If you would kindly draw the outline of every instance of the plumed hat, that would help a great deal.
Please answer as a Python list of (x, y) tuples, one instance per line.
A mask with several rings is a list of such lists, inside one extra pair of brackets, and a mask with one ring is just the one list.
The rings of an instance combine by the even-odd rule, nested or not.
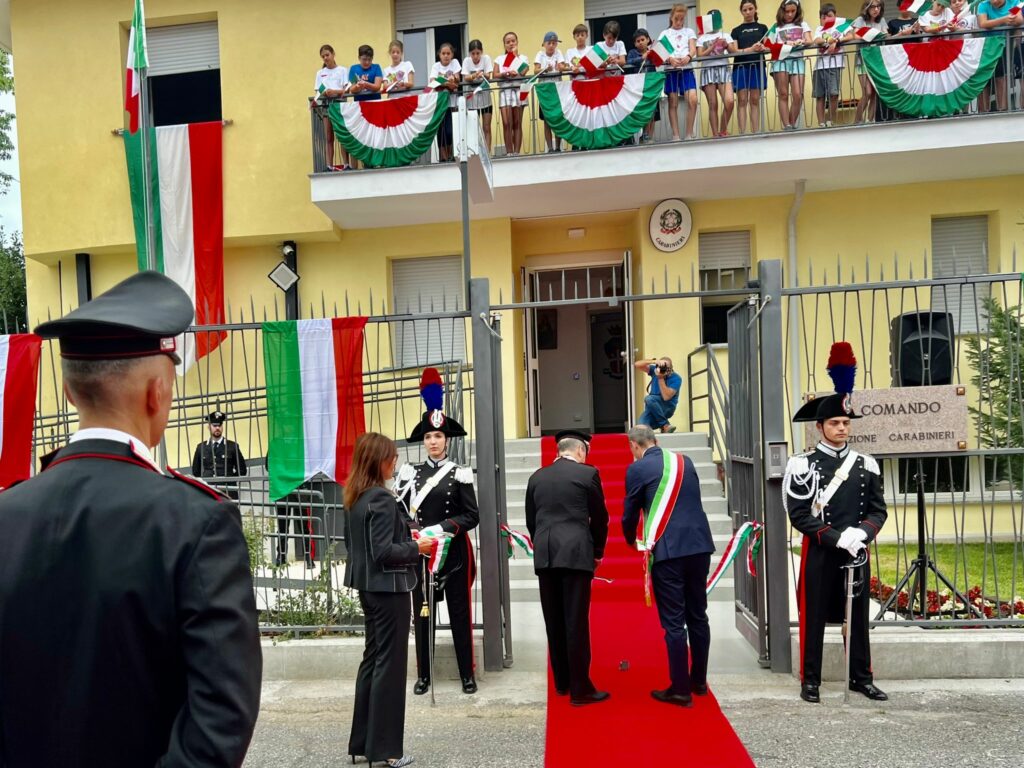
[(793, 417), (793, 422), (820, 422), (832, 418), (843, 416), (853, 419), (862, 417), (853, 410), (852, 398), (857, 364), (851, 345), (843, 340), (832, 345), (827, 365), (828, 373), (834, 384), (835, 393), (821, 398), (811, 399), (800, 408)]
[(426, 368), (423, 372), (420, 383), (420, 394), (427, 408), (420, 421), (414, 428), (407, 438), (408, 442), (422, 442), (426, 433), (434, 431), (440, 431), (448, 438), (465, 436), (466, 432), (457, 421), (445, 415), (443, 411), (444, 395), (443, 384), (439, 373), (436, 368)]

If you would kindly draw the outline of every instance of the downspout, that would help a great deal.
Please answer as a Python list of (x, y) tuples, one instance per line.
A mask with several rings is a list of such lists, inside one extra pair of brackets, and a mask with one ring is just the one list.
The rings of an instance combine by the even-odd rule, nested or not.
[[(801, 395), (800, 378), (800, 344), (799, 321), (799, 299), (791, 295), (789, 302), (789, 369), (791, 407), (796, 408), (799, 404)], [(797, 263), (797, 221), (805, 190), (805, 180), (801, 179), (795, 182), (794, 194), (788, 218), (788, 242), (787, 283), (793, 289), (799, 285)], [(793, 453), (803, 452), (803, 431), (795, 428), (792, 432)]]

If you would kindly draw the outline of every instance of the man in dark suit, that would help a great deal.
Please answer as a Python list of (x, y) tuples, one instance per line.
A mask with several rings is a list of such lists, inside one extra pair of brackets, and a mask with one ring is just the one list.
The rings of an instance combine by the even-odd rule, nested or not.
[[(248, 473), (245, 459), (237, 443), (226, 438), (223, 433), (223, 426), (227, 415), (219, 410), (214, 410), (207, 417), (210, 438), (196, 446), (192, 463), (192, 473), (195, 477), (210, 478), (218, 478), (244, 476)], [(225, 483), (220, 486), (230, 498), (237, 500), (237, 486), (233, 483)]]
[(534, 543), (534, 565), (537, 576), (549, 647), (549, 654), (556, 690), (559, 695), (569, 694), (571, 703), (577, 706), (600, 702), (609, 698), (609, 693), (597, 690), (590, 678), (591, 659), (589, 617), (592, 577), (602, 558), (607, 538), (608, 518), (600, 476), (597, 469), (584, 463), (589, 449), (590, 434), (575, 430), (566, 430), (556, 434), (559, 456), (552, 464), (535, 472), (528, 482), (525, 505), (527, 526)]
[[(671, 684), (667, 689), (652, 691), (651, 695), (659, 701), (686, 707), (692, 706), (692, 694), (707, 694), (707, 669), (710, 646), (710, 630), (707, 609), (706, 585), (714, 546), (709, 524), (701, 502), (699, 479), (692, 461), (687, 457), (673, 454), (659, 447), (652, 428), (639, 424), (628, 432), (630, 448), (636, 460), (627, 470), (622, 528), (627, 545), (637, 545), (637, 529), (642, 509), (646, 518), (639, 544), (653, 555), (651, 576), (661, 624), (665, 632)], [(662, 518), (663, 534), (656, 536), (658, 515)]]
[(165, 431), (174, 388), (177, 336), (192, 322), (192, 304), (183, 290), (158, 272), (137, 273), (62, 319), (46, 322), (34, 330), (43, 338), (60, 338), (64, 392), (78, 409), (80, 424), (68, 445), (43, 459), (41, 473), (0, 493), (0, 740), (0, 766), (239, 766), (244, 759), (259, 710), (262, 661), (248, 552), (236, 506), (199, 480), (160, 470), (149, 452)]

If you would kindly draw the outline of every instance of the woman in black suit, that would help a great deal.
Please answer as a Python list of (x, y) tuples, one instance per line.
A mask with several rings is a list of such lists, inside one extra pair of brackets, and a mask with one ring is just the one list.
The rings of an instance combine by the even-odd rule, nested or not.
[(432, 544), (427, 538), (413, 541), (409, 525), (394, 496), (384, 485), (393, 476), (398, 456), (394, 441), (379, 433), (365, 433), (356, 440), (349, 479), (343, 492), (347, 519), (345, 531), (348, 559), (344, 582), (346, 586), (358, 590), (360, 603), (365, 617), (365, 652), (357, 674), (353, 719), (348, 751), (354, 763), (356, 755), (365, 755), (370, 762), (383, 761), (395, 768), (412, 764), (413, 758), (402, 755), (411, 603), (410, 593), (416, 582), (415, 569), (421, 553), (428, 553)]

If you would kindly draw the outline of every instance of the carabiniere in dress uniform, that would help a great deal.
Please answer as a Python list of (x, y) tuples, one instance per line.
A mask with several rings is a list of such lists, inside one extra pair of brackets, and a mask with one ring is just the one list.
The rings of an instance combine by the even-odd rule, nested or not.
[(458, 466), (447, 457), (449, 440), (467, 435), (462, 426), (443, 412), (443, 388), (438, 370), (429, 367), (423, 371), (420, 388), (427, 410), (408, 437), (408, 443), (425, 442), (428, 456), (423, 463), (402, 465), (398, 473), (395, 493), (407, 506), (413, 524), (429, 534), (449, 534), (453, 537), (445, 563), (435, 578), (433, 605), (427, 603), (426, 579), (432, 578), (424, 560), (417, 572), (417, 583), (413, 593), (418, 677), (414, 687), (414, 694), (422, 695), (431, 688), (431, 661), (436, 621), (437, 601), (446, 600), (455, 650), (463, 691), (468, 694), (476, 693), (471, 606), (475, 567), (473, 544), (468, 533), (480, 523), (471, 468)]

